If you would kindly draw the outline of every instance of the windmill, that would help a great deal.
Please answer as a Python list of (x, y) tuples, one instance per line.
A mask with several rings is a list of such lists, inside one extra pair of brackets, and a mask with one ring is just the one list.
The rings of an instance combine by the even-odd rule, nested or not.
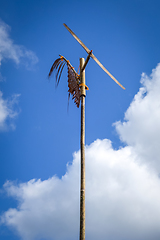
[(81, 156), (81, 177), (80, 198), (80, 240), (85, 240), (85, 104), (86, 90), (88, 90), (88, 88), (85, 83), (85, 69), (88, 62), (91, 57), (110, 77), (123, 89), (125, 89), (117, 80), (99, 61), (94, 55), (92, 51), (87, 48), (83, 43), (68, 26), (65, 23), (63, 24), (66, 28), (71, 34), (80, 44), (85, 50), (88, 54), (86, 61), (84, 58), (80, 58), (80, 74), (77, 73), (74, 68), (68, 60), (64, 57), (60, 55), (58, 56), (60, 56), (53, 64), (51, 68), (48, 76), (50, 77), (53, 71), (57, 69), (56, 78), (56, 82), (58, 86), (60, 79), (64, 66), (67, 65), (68, 73), (68, 86), (69, 98), (71, 94), (73, 99), (78, 109), (81, 102), (81, 138), (80, 142)]

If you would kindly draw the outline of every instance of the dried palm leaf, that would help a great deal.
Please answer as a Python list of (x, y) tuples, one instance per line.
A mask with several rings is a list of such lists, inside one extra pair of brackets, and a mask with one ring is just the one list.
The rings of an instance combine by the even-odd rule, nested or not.
[[(63, 65), (67, 64), (66, 63), (65, 60), (64, 62), (62, 58), (57, 58), (59, 59), (56, 59), (51, 68), (48, 76), (49, 78), (55, 69), (56, 70), (58, 68), (56, 76), (56, 80), (57, 84), (58, 85), (60, 78), (59, 76), (58, 78), (58, 75), (60, 71), (60, 77), (61, 75), (62, 71), (64, 66)], [(58, 67), (59, 65), (59, 69)], [(62, 70), (61, 68), (62, 67)], [(58, 79), (58, 82), (57, 80)]]
[(79, 77), (78, 73), (77, 76), (73, 70), (73, 68), (68, 65), (70, 64), (67, 64), (68, 72), (68, 84), (69, 90), (68, 88), (69, 95), (70, 97), (70, 93), (72, 95), (72, 99), (74, 99), (74, 101), (78, 108), (79, 108), (80, 100), (80, 94), (81, 96), (80, 92), (79, 81)]
[(61, 71), (60, 71), (57, 83), (58, 86), (60, 80), (63, 69), (66, 63), (64, 61), (62, 68), (61, 66)]
[(51, 68), (49, 73), (48, 77), (50, 77), (57, 65), (57, 63), (58, 65), (61, 59), (59, 58), (57, 59), (56, 59)]
[(63, 69), (65, 65), (66, 64), (67, 64), (68, 74), (68, 90), (69, 94), (68, 98), (70, 97), (70, 93), (72, 95), (72, 99), (74, 99), (74, 101), (77, 107), (79, 108), (80, 102), (80, 93), (79, 80), (79, 76), (76, 72), (74, 68), (72, 66), (69, 61), (62, 56), (60, 58), (56, 59), (51, 68), (49, 73), (48, 77), (50, 77), (54, 70), (57, 70), (56, 75), (56, 86), (58, 86), (61, 76)]

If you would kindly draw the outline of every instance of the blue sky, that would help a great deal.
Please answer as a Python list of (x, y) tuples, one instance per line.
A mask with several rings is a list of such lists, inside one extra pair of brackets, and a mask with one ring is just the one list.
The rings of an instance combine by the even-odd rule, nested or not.
[[(159, 177), (160, 170), (159, 157), (160, 124), (158, 120), (160, 116), (159, 98), (160, 82), (160, 46), (160, 36), (159, 31), (160, 21), (159, 10), (160, 4), (158, 0), (148, 1), (140, 0), (128, 1), (124, 0), (120, 1), (38, 1), (0, 0), (0, 190), (0, 213), (1, 217), (0, 238), (4, 240), (70, 239), (78, 237), (79, 166), (80, 128), (80, 111), (70, 99), (68, 112), (67, 110), (68, 102), (67, 71), (65, 67), (59, 85), (55, 89), (55, 75), (48, 81), (48, 74), (53, 62), (57, 59), (59, 54), (65, 56), (78, 71), (79, 58), (88, 56), (86, 52), (64, 27), (63, 23), (67, 24), (102, 63), (118, 80), (127, 90), (121, 89), (91, 58), (86, 68), (86, 81), (89, 88), (86, 99), (86, 176), (86, 209), (88, 205), (86, 224), (86, 233), (87, 239), (93, 239), (101, 233), (101, 239), (121, 240), (134, 238), (138, 240), (159, 239), (159, 214), (160, 186)], [(99, 185), (99, 192), (94, 197), (93, 193)], [(71, 215), (71, 220), (67, 220), (68, 210)], [(120, 220), (119, 215), (124, 216)], [(96, 217), (94, 222), (94, 213)], [(124, 230), (127, 225), (127, 231)]]

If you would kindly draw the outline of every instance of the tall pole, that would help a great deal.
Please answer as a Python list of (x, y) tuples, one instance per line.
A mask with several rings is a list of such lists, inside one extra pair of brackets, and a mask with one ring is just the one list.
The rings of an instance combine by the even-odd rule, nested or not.
[(80, 197), (80, 240), (85, 240), (85, 98), (86, 94), (85, 87), (85, 69), (83, 69), (84, 64), (85, 62), (84, 58), (80, 58), (80, 72), (81, 90), (81, 143), (80, 141), (81, 147), (81, 178)]

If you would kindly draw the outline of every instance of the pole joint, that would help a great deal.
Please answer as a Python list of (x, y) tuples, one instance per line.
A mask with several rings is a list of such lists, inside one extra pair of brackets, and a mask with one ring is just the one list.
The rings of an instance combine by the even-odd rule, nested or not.
[(86, 67), (87, 64), (91, 56), (93, 51), (91, 50), (88, 55), (84, 64), (81, 70), (82, 73)]

